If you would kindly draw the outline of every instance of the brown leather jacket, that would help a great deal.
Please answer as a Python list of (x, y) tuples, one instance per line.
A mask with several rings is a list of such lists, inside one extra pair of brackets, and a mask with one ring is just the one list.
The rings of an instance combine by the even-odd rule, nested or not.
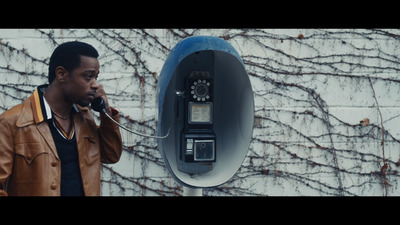
[[(21, 104), (14, 107), (0, 115), (0, 195), (37, 196), (60, 196), (61, 167), (60, 161), (47, 121), (35, 123), (33, 108), (34, 97), (32, 95)], [(120, 158), (122, 151), (122, 144), (120, 131), (118, 126), (108, 119), (105, 115), (101, 115), (101, 125), (97, 126), (94, 121), (93, 116), (87, 107), (78, 107), (80, 113), (75, 113), (73, 117), (79, 157), (79, 162), (84, 190), (86, 196), (95, 196), (100, 195), (100, 178), (101, 162), (106, 163), (116, 163)], [(119, 122), (119, 114), (112, 117)]]

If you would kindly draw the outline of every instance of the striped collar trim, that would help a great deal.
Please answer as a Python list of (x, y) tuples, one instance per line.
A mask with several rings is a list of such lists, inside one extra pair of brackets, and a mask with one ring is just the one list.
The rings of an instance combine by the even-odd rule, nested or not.
[[(48, 86), (47, 83), (46, 85), (42, 85), (37, 87), (33, 94), (32, 109), (33, 107), (33, 116), (36, 124), (53, 118), (53, 114), (51, 109), (49, 105), (43, 95)], [(76, 104), (73, 104), (73, 107), (76, 112), (80, 112), (79, 111), (77, 107)]]

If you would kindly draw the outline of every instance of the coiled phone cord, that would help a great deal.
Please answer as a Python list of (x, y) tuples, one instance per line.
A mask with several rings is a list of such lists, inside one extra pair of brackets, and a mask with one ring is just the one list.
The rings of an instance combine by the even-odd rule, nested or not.
[(163, 139), (169, 136), (170, 131), (172, 127), (173, 126), (170, 126), (166, 135), (162, 136), (156, 136), (144, 134), (131, 130), (123, 126), (116, 121), (110, 116), (104, 111), (106, 110), (102, 111), (107, 117), (121, 128), (127, 131), (135, 134), (141, 136), (151, 138), (159, 139)]
[(151, 138), (159, 139), (163, 139), (169, 136), (170, 131), (172, 127), (172, 123), (168, 130), (167, 134), (163, 136), (156, 136), (144, 134), (131, 130), (123, 126), (116, 121), (110, 116), (107, 113), (105, 107), (105, 103), (103, 99), (99, 97), (99, 98), (94, 99), (91, 104), (91, 108), (96, 111), (102, 113), (104, 113), (107, 117), (121, 128), (127, 131), (135, 134), (141, 136)]

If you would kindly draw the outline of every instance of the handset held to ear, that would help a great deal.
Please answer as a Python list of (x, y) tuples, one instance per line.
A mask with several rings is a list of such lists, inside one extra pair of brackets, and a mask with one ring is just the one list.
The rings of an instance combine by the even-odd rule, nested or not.
[(99, 98), (96, 98), (92, 101), (91, 106), (92, 109), (98, 112), (101, 112), (106, 113), (105, 104), (104, 100), (102, 98), (98, 97)]

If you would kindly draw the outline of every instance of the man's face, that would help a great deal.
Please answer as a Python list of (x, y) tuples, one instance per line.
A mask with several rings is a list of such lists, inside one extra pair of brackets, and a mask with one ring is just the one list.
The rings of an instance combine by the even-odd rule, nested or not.
[(99, 63), (97, 59), (92, 57), (81, 56), (80, 66), (71, 71), (69, 76), (68, 81), (65, 87), (66, 97), (68, 100), (78, 104), (82, 106), (88, 106), (93, 100), (95, 98), (96, 92), (99, 87), (97, 82), (97, 78), (99, 73)]

